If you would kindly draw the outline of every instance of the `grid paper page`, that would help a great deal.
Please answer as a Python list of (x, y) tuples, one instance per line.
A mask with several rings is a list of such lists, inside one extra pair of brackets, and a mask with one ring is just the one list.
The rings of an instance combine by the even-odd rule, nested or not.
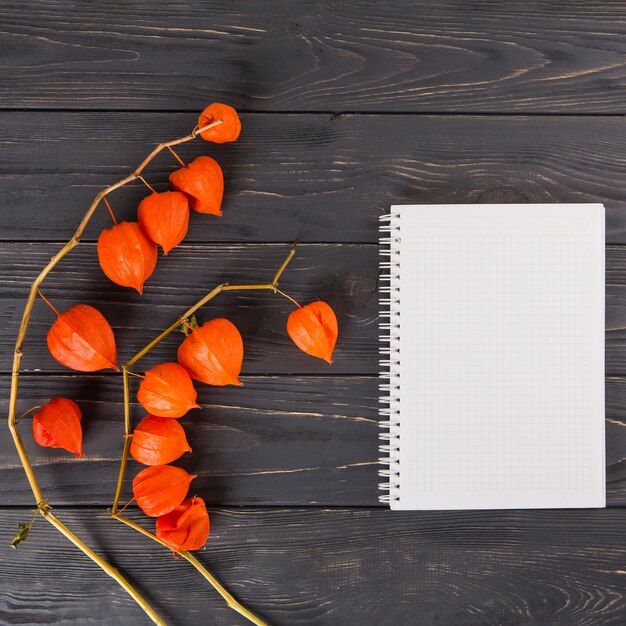
[(392, 207), (392, 213), (400, 213), (400, 461), (399, 500), (390, 504), (396, 509), (447, 509), (605, 507), (604, 402), (604, 206), (573, 204), (569, 205), (518, 205), (412, 206)]

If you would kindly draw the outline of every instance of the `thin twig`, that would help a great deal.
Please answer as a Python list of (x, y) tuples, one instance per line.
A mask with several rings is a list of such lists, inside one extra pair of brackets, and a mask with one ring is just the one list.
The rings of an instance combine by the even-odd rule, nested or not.
[[(270, 290), (283, 296), (293, 302), (296, 306), (301, 307), (293, 298), (280, 290), (273, 283), (267, 284), (253, 284), (231, 285), (223, 283), (216, 287), (181, 315), (177, 320), (137, 353), (122, 366), (124, 389), (125, 442), (113, 502), (111, 508), (112, 515), (116, 514), (122, 489), (130, 443), (131, 434), (130, 429), (130, 400), (129, 381), (130, 367), (142, 358), (170, 334), (180, 326), (187, 323), (186, 320), (205, 304), (224, 291)], [(275, 276), (279, 277), (295, 254), (295, 243), (291, 250)]]
[(124, 444), (113, 503), (110, 512), (114, 515), (117, 511), (119, 500), (121, 493), (129, 451), (132, 440), (130, 410), (130, 397), (129, 374), (127, 366), (123, 364), (122, 368), (123, 382), (124, 412)]
[[(52, 257), (32, 283), (24, 308), (14, 348), (7, 424), (37, 506), (46, 502), (20, 435), (19, 428), (16, 420), (19, 383), (20, 366), (23, 355), (23, 347), (36, 296), (42, 283), (59, 262), (79, 243), (84, 231), (101, 201), (113, 191), (135, 180), (158, 153), (168, 147), (194, 140), (198, 133), (220, 124), (223, 120), (218, 120), (200, 129), (196, 129), (189, 135), (169, 142), (158, 144), (133, 173), (104, 189), (97, 194), (80, 222), (72, 238)], [(113, 568), (96, 554), (53, 515), (49, 512), (44, 517), (120, 584), (152, 619), (156, 624), (165, 624), (136, 590)]]
[(36, 406), (32, 407), (23, 413), (18, 417), (16, 419), (16, 424), (20, 422), (25, 416), (34, 411), (42, 408), (40, 404)]
[(287, 257), (282, 264), (276, 273), (272, 281), (272, 285), (276, 286), (278, 283), (280, 277), (284, 271), (294, 255), (296, 251), (297, 245), (297, 240), (293, 245)]
[(182, 167), (186, 167), (186, 164), (173, 149), (172, 147), (168, 146), (168, 149), (170, 152), (176, 159)]
[[(111, 513), (112, 517), (122, 522), (167, 547), (172, 549), (157, 537), (139, 525), (125, 517), (118, 511), (132, 435), (130, 431), (130, 410), (129, 367), (139, 360), (182, 324), (187, 324), (187, 319), (192, 315), (202, 306), (224, 291), (269, 290), (282, 295), (299, 306), (295, 300), (278, 289), (273, 282), (269, 284), (252, 284), (236, 285), (220, 284), (190, 308), (171, 325), (130, 359), (122, 367), (124, 387), (124, 404), (125, 440)], [(226, 601), (229, 607), (259, 626), (268, 626), (261, 620), (248, 609), (239, 603), (193, 555), (186, 551), (174, 551), (192, 564)], [(293, 256), (295, 250), (294, 246), (277, 274), (279, 276)]]
[(131, 376), (132, 376), (136, 378), (145, 379), (145, 375), (139, 374), (131, 371), (127, 369), (127, 373)]
[[(164, 622), (132, 585), (114, 568), (97, 554), (58, 519), (51, 511), (45, 500), (21, 438), (16, 418), (20, 369), (24, 343), (35, 299), (41, 285), (60, 260), (78, 245), (88, 223), (102, 199), (110, 209), (106, 196), (115, 190), (139, 178), (141, 173), (157, 154), (164, 149), (192, 140), (202, 132), (223, 123), (222, 119), (200, 128), (195, 127), (190, 135), (168, 142), (159, 144), (130, 175), (99, 192), (86, 212), (72, 237), (52, 258), (32, 283), (24, 308), (14, 350), (8, 418), (8, 426), (29, 484), (41, 515), (121, 586), (157, 625), (166, 626)], [(124, 519), (116, 511), (119, 500), (132, 434), (130, 430), (130, 395), (128, 367), (138, 360), (203, 305), (223, 290), (270, 289), (294, 300), (277, 289), (274, 281), (271, 285), (246, 285), (238, 286), (220, 285), (192, 307), (178, 320), (125, 364), (122, 370), (124, 383), (125, 427), (125, 440), (112, 514), (117, 519)], [(214, 587), (226, 600), (229, 606), (259, 626), (266, 626), (263, 622), (234, 599), (204, 567), (189, 552), (180, 552), (181, 556), (190, 562)], [(273, 279), (276, 281), (293, 255), (293, 249)]]
[(48, 306), (57, 316), (57, 317), (61, 317), (59, 312), (52, 304), (43, 294), (39, 289), (37, 292), (38, 294), (44, 301)]
[(290, 300), (293, 303), (299, 308), (302, 308), (300, 304), (294, 299), (290, 296), (279, 289), (275, 286), (274, 287), (274, 291), (279, 294)]
[(147, 182), (143, 176), (139, 176), (139, 178), (149, 190), (153, 193), (157, 193), (155, 189)]
[(118, 225), (118, 222), (110, 204), (107, 198), (105, 197), (104, 196), (103, 200), (114, 223), (114, 225)]
[(167, 626), (165, 623), (154, 610), (132, 585), (125, 579), (121, 573), (98, 555), (86, 544), (71, 531), (48, 509), (40, 507), (41, 515), (78, 548), (98, 565), (104, 571), (115, 580), (131, 596), (150, 618), (154, 623), (160, 626)]
[(239, 613), (250, 621), (258, 626), (267, 626), (266, 622), (262, 620), (249, 610), (238, 602), (225, 588), (202, 564), (199, 560), (195, 558), (191, 552), (187, 551), (180, 551), (172, 548), (155, 535), (130, 519), (119, 514), (112, 516), (116, 519), (177, 554), (192, 564), (223, 598), (229, 607)]

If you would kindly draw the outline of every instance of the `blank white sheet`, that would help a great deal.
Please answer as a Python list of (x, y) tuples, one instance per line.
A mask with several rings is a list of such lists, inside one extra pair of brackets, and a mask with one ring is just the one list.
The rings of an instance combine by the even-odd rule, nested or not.
[(400, 391), (399, 486), (390, 506), (395, 509), (471, 509), (605, 507), (604, 385), (604, 207), (599, 204), (518, 205), (471, 205), (393, 206), (392, 215), (399, 215), (400, 237), (398, 248), (400, 267), (400, 301)]

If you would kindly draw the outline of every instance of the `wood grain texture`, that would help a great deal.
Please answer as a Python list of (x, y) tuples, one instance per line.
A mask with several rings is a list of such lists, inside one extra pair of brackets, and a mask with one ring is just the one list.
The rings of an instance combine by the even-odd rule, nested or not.
[[(295, 348), (286, 334), (285, 326), (291, 305), (284, 299), (269, 293), (223, 294), (203, 309), (200, 319), (222, 316), (230, 317), (239, 327), (247, 344), (243, 371), (247, 374), (378, 374), (378, 250), (376, 245), (338, 244), (303, 244), (281, 280), (282, 287), (294, 297), (305, 302), (318, 299), (327, 300), (338, 313), (340, 336), (332, 366), (306, 355)], [(143, 296), (109, 282), (99, 268), (94, 244), (82, 244), (65, 258), (44, 285), (44, 291), (62, 311), (77, 303), (78, 299), (101, 309), (116, 331), (120, 360), (124, 361), (155, 337), (189, 306), (222, 281), (251, 280), (269, 280), (285, 255), (289, 246), (262, 244), (181, 246), (159, 261), (156, 272), (147, 283)], [(0, 244), (0, 372), (10, 372), (12, 349), (28, 287), (49, 258), (60, 246), (55, 243), (4, 243)], [(606, 260), (606, 366), (608, 375), (626, 375), (626, 246), (608, 246)], [(25, 371), (68, 372), (48, 354), (45, 337), (54, 318), (43, 301), (37, 301), (28, 334), (23, 365)], [(146, 364), (174, 359), (181, 335), (175, 334), (154, 349), (146, 359)]]
[[(270, 377), (245, 377), (243, 388), (213, 388), (198, 385), (202, 410), (193, 411), (181, 420), (194, 453), (176, 462), (198, 476), (191, 489), (212, 505), (378, 506), (378, 377), (349, 376), (313, 377), (286, 376)], [(45, 494), (53, 504), (110, 505), (117, 475), (122, 444), (123, 414), (121, 383), (119, 377), (86, 375), (42, 376), (22, 376), (18, 413), (58, 395), (74, 398), (83, 410), (85, 461), (77, 461), (64, 451), (41, 448), (32, 442), (30, 418), (25, 418), (22, 427), (23, 438)], [(607, 506), (626, 506), (626, 378), (608, 378), (606, 382), (607, 409), (606, 424)], [(0, 442), (0, 505), (30, 505), (32, 497), (12, 443), (5, 437)], [(4, 375), (0, 380), (0, 410), (6, 411), (9, 379)], [(130, 481), (141, 466), (130, 462), (123, 501), (130, 497)], [(145, 414), (136, 403), (133, 408), (134, 424)]]
[[(204, 242), (244, 241), (377, 242), (378, 216), (393, 203), (605, 202), (607, 213), (607, 242), (626, 243), (626, 181), (622, 146), (626, 145), (626, 118), (556, 116), (554, 117), (319, 115), (281, 115), (244, 114), (242, 136), (236, 144), (217, 146), (198, 140), (180, 149), (186, 159), (210, 153), (222, 164), (226, 179), (224, 214), (219, 220), (193, 212), (187, 241)], [(1, 112), (3, 149), (0, 153), (0, 178), (6, 210), (0, 211), (0, 240), (68, 239), (97, 192), (129, 173), (156, 142), (187, 134), (196, 122), (196, 114), (118, 113)], [(118, 218), (134, 219), (138, 202), (148, 193), (140, 182), (110, 196)], [(150, 165), (146, 178), (159, 189), (166, 189), (168, 173), (177, 166), (173, 158), (165, 153)], [(104, 206), (95, 216), (83, 239), (93, 241), (110, 221)]]
[[(203, 321), (216, 317), (227, 317), (239, 327), (245, 342), (244, 373), (305, 373), (342, 374), (374, 373), (377, 367), (378, 261), (375, 246), (302, 245), (281, 279), (281, 288), (303, 303), (321, 299), (329, 302), (337, 312), (341, 335), (335, 351), (333, 365), (307, 355), (296, 348), (285, 332), (288, 315), (296, 307), (284, 298), (267, 291), (221, 294), (198, 313), (198, 320)], [(289, 251), (289, 245), (212, 245), (180, 246), (160, 261), (142, 296), (111, 283), (99, 268), (95, 244), (81, 244), (59, 264), (42, 289), (59, 310), (65, 310), (80, 300), (99, 308), (111, 323), (116, 334), (119, 361), (123, 362), (156, 337), (188, 308), (221, 282), (269, 282)], [(7, 372), (28, 286), (57, 248), (58, 244), (16, 244), (0, 244), (0, 367)], [(40, 299), (36, 304), (25, 347), (23, 370), (68, 371), (53, 360), (47, 350), (45, 336), (55, 316)], [(174, 360), (183, 336), (178, 332), (171, 335), (145, 358), (146, 364)]]
[(104, 6), (56, 1), (25, 6), (14, 1), (0, 4), (2, 70), (0, 74), (0, 105), (13, 108), (42, 107), (174, 110), (199, 108), (214, 100), (230, 102), (238, 108), (259, 110), (390, 111), (477, 111), (624, 112), (626, 92), (623, 27), (626, 11), (620, 2), (573, 0), (569, 2), (476, 2), (427, 0), (416, 5), (408, 0), (354, 0), (338, 3), (233, 1), (168, 3), (108, 2)]
[[(272, 294), (223, 295), (200, 314), (201, 319), (227, 314), (240, 326), (246, 342), (243, 388), (198, 387), (203, 408), (183, 419), (194, 453), (179, 463), (199, 475), (192, 487), (211, 504), (212, 535), (199, 557), (237, 596), (272, 624), (341, 626), (484, 625), (590, 626), (626, 623), (626, 250), (626, 119), (625, 5), (605, 0), (512, 2), (373, 0), (266, 2), (255, 0), (169, 2), (22, 3), (0, 0), (0, 407), (6, 414), (12, 346), (29, 284), (75, 227), (97, 191), (127, 174), (157, 142), (188, 133), (205, 104), (225, 100), (243, 112), (243, 134), (235, 145), (214, 146), (199, 141), (180, 149), (186, 160), (208, 153), (221, 163), (227, 180), (223, 219), (194, 214), (187, 242), (160, 263), (143, 296), (110, 284), (99, 271), (93, 243), (79, 246), (45, 282), (45, 293), (63, 310), (81, 299), (102, 309), (116, 329), (121, 360), (130, 356), (221, 280), (269, 280), (294, 239), (303, 242), (281, 285), (299, 300), (327, 299), (339, 314), (340, 338), (333, 367), (304, 355), (291, 345), (284, 328), (290, 305)], [(379, 214), (394, 203), (576, 202), (603, 202), (607, 209), (606, 365), (607, 511), (389, 512), (377, 503), (378, 365), (377, 227)], [(75, 398), (84, 410), (86, 463), (33, 444), (25, 417), (24, 438), (43, 487), (60, 517), (131, 579), (171, 624), (245, 625), (185, 562), (106, 516), (121, 448), (121, 381), (118, 375), (74, 375), (48, 357), (44, 335), (54, 318), (40, 301), (27, 339), (18, 410), (59, 394)], [(66, 626), (142, 624), (148, 620), (122, 590), (41, 519), (19, 551), (9, 551), (8, 541), (33, 506), (26, 481), (6, 431), (0, 451), (0, 625), (55, 624)], [(146, 189), (136, 184), (111, 196), (118, 218), (130, 219)], [(162, 190), (175, 161), (163, 154), (148, 169), (147, 180)], [(173, 358), (181, 335), (168, 338), (138, 369)], [(83, 240), (92, 243), (109, 220), (99, 210)], [(128, 515), (148, 525), (152, 523), (130, 506)]]
[[(378, 380), (374, 377), (243, 377), (244, 387), (220, 388), (197, 385), (202, 410), (193, 410), (181, 420), (193, 452), (175, 463), (198, 475), (191, 489), (208, 502), (218, 504), (300, 505), (377, 504), (378, 413)], [(22, 377), (20, 395), (20, 413), (50, 397), (61, 395), (75, 399), (83, 411), (85, 462), (74, 459), (64, 451), (41, 448), (32, 441), (30, 417), (23, 421), (23, 437), (41, 485), (50, 501), (57, 504), (111, 504), (123, 443), (123, 411), (121, 377), (75, 376)], [(0, 448), (0, 505), (29, 504), (32, 498), (12, 443), (3, 436)], [(9, 381), (7, 376), (0, 378), (0, 409), (6, 412)], [(123, 500), (131, 498), (130, 481), (142, 466), (131, 460)], [(133, 403), (135, 425), (146, 413), (141, 406)], [(133, 402), (137, 386), (133, 385)]]
[[(626, 511), (428, 512), (398, 513), (382, 510), (354, 509), (211, 509), (212, 532), (205, 550), (198, 557), (243, 601), (274, 626), (288, 625), (347, 624), (393, 626), (414, 624), (537, 625), (622, 625), (626, 619), (624, 585), (626, 550)], [(27, 542), (12, 552), (3, 541), (0, 548), (0, 611), (2, 624), (21, 625), (53, 622), (61, 626), (101, 624), (148, 624), (138, 608), (114, 583), (41, 519)], [(176, 560), (164, 549), (97, 511), (57, 510), (61, 518), (138, 585), (171, 626), (187, 624), (245, 625), (187, 563)], [(29, 511), (4, 510), (0, 515), (0, 536), (9, 537)], [(149, 526), (151, 521), (136, 515), (135, 519)]]

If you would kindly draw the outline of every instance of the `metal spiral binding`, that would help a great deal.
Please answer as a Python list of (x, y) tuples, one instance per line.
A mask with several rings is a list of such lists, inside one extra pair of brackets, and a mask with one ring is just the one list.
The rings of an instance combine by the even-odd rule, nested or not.
[(400, 227), (399, 214), (392, 213), (380, 217), (380, 285), (379, 292), (384, 295), (380, 298), (380, 342), (379, 353), (380, 379), (379, 414), (383, 419), (379, 422), (380, 430), (379, 439), (383, 442), (379, 447), (380, 456), (378, 461), (385, 467), (377, 473), (387, 480), (377, 485), (383, 494), (379, 496), (379, 501), (389, 504), (399, 500), (399, 480), (400, 476), (399, 459), (400, 441), (399, 437), (400, 343), (400, 326), (399, 259)]

